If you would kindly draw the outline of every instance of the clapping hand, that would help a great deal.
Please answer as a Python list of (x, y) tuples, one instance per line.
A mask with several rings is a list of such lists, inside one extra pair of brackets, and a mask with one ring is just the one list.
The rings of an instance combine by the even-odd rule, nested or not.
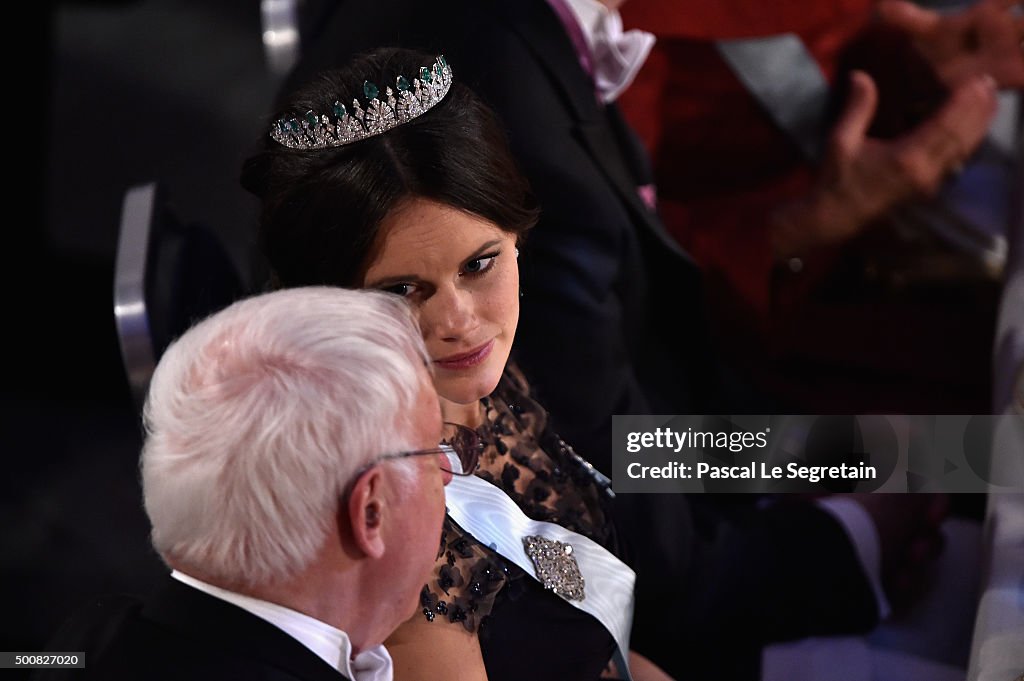
[(973, 77), (986, 73), (994, 78), (1000, 88), (1024, 88), (1024, 16), (1014, 14), (1014, 9), (1024, 7), (1022, 0), (981, 0), (961, 12), (946, 14), (923, 8), (908, 0), (884, 0), (878, 8), (882, 21), (907, 33), (920, 53), (929, 61), (937, 74), (949, 87), (954, 88)]
[(776, 258), (781, 259), (799, 255), (817, 246), (840, 243), (856, 235), (870, 223), (904, 200), (935, 194), (948, 174), (962, 165), (985, 137), (996, 108), (996, 85), (987, 74), (969, 77), (955, 87), (946, 103), (930, 118), (900, 137), (884, 140), (868, 137), (867, 132), (877, 109), (878, 95), (874, 81), (865, 72), (855, 71), (852, 75), (850, 96), (840, 118), (832, 129), (827, 150), (812, 191), (807, 197), (782, 207), (773, 217), (773, 246)]

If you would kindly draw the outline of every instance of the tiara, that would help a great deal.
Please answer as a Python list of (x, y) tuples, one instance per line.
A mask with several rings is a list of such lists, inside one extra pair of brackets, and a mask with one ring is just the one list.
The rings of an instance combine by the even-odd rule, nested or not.
[(384, 98), (380, 98), (378, 86), (369, 81), (364, 81), (363, 90), (368, 105), (364, 108), (355, 97), (350, 111), (339, 100), (334, 103), (331, 115), (314, 113), (311, 109), (300, 117), (278, 119), (271, 128), (270, 137), (288, 148), (305, 150), (338, 147), (380, 134), (422, 115), (442, 100), (449, 91), (452, 81), (452, 70), (442, 55), (429, 67), (420, 67), (418, 78), (414, 78), (411, 83), (402, 75), (397, 76), (395, 88), (386, 87)]

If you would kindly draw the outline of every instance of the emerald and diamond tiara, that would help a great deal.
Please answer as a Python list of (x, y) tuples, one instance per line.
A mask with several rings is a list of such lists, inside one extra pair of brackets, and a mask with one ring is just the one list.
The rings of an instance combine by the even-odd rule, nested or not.
[(339, 101), (335, 101), (331, 115), (307, 111), (300, 117), (278, 119), (271, 127), (270, 137), (288, 148), (305, 150), (338, 147), (380, 134), (422, 115), (442, 100), (449, 91), (452, 81), (452, 70), (442, 55), (429, 67), (420, 67), (419, 76), (411, 81), (400, 75), (396, 80), (395, 89), (386, 86), (384, 98), (380, 98), (378, 86), (365, 80), (362, 89), (368, 104), (363, 108), (358, 99), (353, 98), (351, 110)]

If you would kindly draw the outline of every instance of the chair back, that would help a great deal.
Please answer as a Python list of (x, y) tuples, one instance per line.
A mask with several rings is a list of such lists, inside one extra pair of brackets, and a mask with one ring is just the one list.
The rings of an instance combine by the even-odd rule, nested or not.
[(320, 31), (339, 0), (261, 0), (260, 5), (262, 39), (267, 67), (272, 76), (281, 78), (287, 75), (300, 57), (305, 44), (312, 41)]
[(220, 239), (211, 229), (201, 223), (182, 221), (166, 203), (156, 181), (128, 188), (123, 201), (114, 280), (114, 313), (124, 366), (134, 401), (141, 410), (152, 374), (158, 360), (168, 345), (192, 324), (245, 295), (244, 280)]

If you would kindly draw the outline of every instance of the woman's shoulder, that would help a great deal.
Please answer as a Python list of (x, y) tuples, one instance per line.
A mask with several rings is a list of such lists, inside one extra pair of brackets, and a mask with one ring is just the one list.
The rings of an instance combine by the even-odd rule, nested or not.
[(608, 489), (607, 479), (602, 477), (560, 437), (550, 423), (547, 411), (532, 397), (528, 381), (516, 365), (510, 363), (493, 394), (484, 400), (485, 420), (479, 431), (488, 445), (481, 456), (477, 475), (505, 492), (530, 519), (553, 522), (602, 543), (608, 538), (607, 504)]
[(459, 624), (469, 632), (476, 632), (490, 614), (498, 597), (522, 572), (513, 565), (508, 563), (496, 552), (484, 545), (447, 515), (444, 522), (439, 554), (430, 578), (421, 593), (421, 612), (426, 621)]

